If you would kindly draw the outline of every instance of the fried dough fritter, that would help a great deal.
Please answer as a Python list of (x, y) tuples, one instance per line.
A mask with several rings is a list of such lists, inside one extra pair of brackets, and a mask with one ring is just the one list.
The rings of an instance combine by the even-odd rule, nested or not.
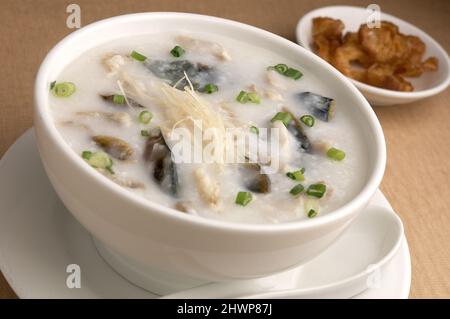
[(360, 46), (354, 44), (348, 43), (350, 44), (345, 44), (337, 48), (334, 55), (331, 59), (331, 64), (339, 70), (343, 74), (352, 78), (358, 81), (365, 81), (366, 74), (366, 70), (353, 65), (354, 62), (359, 62), (367, 60), (367, 56)]
[(365, 83), (375, 86), (392, 90), (408, 92), (413, 91), (413, 86), (401, 76), (394, 74), (394, 69), (391, 65), (387, 64), (379, 64), (375, 63), (367, 69), (366, 78)]
[(403, 59), (407, 58), (409, 50), (408, 51), (407, 41), (403, 35), (399, 34), (397, 26), (389, 22), (382, 21), (380, 28), (370, 28), (366, 25), (362, 24), (358, 32), (361, 44), (364, 49), (373, 59), (379, 63), (385, 63), (394, 64)]
[(428, 71), (436, 71), (438, 67), (438, 60), (434, 57), (430, 57), (425, 60), (423, 58), (426, 51), (426, 47), (422, 40), (416, 36), (402, 34), (396, 25), (387, 21), (382, 21), (379, 28), (371, 28), (363, 23), (357, 32), (348, 32), (343, 36), (344, 25), (341, 20), (334, 19), (327, 17), (318, 17), (313, 19), (313, 40), (317, 54), (336, 68), (345, 75), (368, 84), (387, 89), (408, 92), (414, 90), (413, 85), (403, 77), (417, 77)]
[(330, 62), (336, 48), (338, 48), (342, 43), (342, 32), (344, 28), (344, 25), (342, 21), (324, 17), (321, 17), (313, 19), (313, 41), (318, 51), (320, 56), (328, 62)]

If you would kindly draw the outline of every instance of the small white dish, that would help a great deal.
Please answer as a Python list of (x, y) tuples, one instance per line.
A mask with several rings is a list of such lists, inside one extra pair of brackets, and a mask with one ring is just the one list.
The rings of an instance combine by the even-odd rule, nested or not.
[[(0, 269), (14, 290), (20, 298), (157, 298), (158, 296), (133, 285), (113, 270), (99, 255), (88, 232), (82, 227), (66, 209), (51, 186), (40, 161), (33, 132), (29, 130), (13, 145), (0, 162), (0, 201), (2, 205), (0, 212)], [(352, 254), (356, 248), (355, 244), (371, 237), (367, 230), (383, 230), (382, 224), (373, 227), (368, 227), (374, 215), (368, 218), (365, 210), (342, 236), (324, 253), (304, 266), (276, 275), (251, 281), (233, 283), (236, 295), (261, 292), (260, 287), (273, 289), (279, 285), (285, 287), (290, 283), (303, 282), (304, 292), (297, 297), (338, 298), (352, 295), (350, 289), (343, 284), (333, 291), (326, 288), (329, 284), (349, 275), (352, 271), (364, 269), (381, 254), (386, 254), (386, 261), (380, 262), (381, 270), (372, 277), (374, 286), (359, 294), (354, 298), (408, 298), (411, 278), (410, 258), (406, 238), (394, 245), (391, 255), (382, 250), (384, 241), (382, 237), (361, 255)], [(68, 289), (66, 282), (69, 275), (65, 270), (69, 264), (78, 264), (81, 270), (81, 288)], [(382, 213), (392, 213), (391, 218), (397, 218), (381, 192), (377, 191), (369, 204), (383, 207)], [(229, 284), (216, 284), (215, 288), (204, 291), (208, 297), (221, 297)], [(331, 268), (326, 265), (331, 263), (337, 266)], [(196, 298), (194, 294), (187, 298)]]
[[(381, 12), (381, 20), (385, 20), (396, 24), (402, 33), (418, 36), (426, 45), (425, 57), (434, 56), (439, 59), (439, 69), (435, 72), (426, 72), (421, 77), (415, 78), (409, 78), (416, 90), (412, 92), (401, 92), (379, 88), (349, 78), (354, 84), (363, 94), (369, 102), (375, 105), (390, 105), (410, 103), (414, 101), (435, 95), (441, 92), (447, 88), (450, 82), (450, 61), (447, 53), (433, 38), (420, 29), (405, 21), (388, 14)], [(297, 24), (296, 31), (296, 36), (297, 42), (307, 50), (314, 52), (312, 45), (312, 20), (316, 17), (329, 17), (342, 20), (345, 26), (344, 33), (348, 31), (357, 31), (360, 25), (366, 22), (372, 12), (363, 7), (343, 6), (329, 6), (314, 10), (304, 15)]]

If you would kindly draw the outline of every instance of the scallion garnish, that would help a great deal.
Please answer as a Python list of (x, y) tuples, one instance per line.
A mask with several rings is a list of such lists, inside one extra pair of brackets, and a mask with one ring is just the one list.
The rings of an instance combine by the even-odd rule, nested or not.
[(218, 86), (214, 84), (208, 83), (210, 84), (206, 84), (203, 88), (202, 91), (208, 94), (211, 94), (218, 91)]
[(303, 74), (298, 70), (293, 68), (288, 68), (288, 69), (285, 73), (284, 71), (284, 75), (295, 80), (297, 80), (301, 78)]
[(291, 121), (292, 120), (292, 116), (287, 112), (279, 112), (272, 118), (271, 122), (280, 121), (282, 121), (285, 126), (287, 127)]
[(91, 166), (95, 168), (99, 168), (108, 170), (111, 174), (114, 174), (114, 171), (112, 169), (113, 162), (109, 155), (107, 153), (103, 152), (98, 152), (83, 151), (82, 156)]
[(126, 100), (125, 101), (125, 96), (123, 95), (114, 94), (112, 97), (112, 100), (114, 104), (125, 104)]
[[(317, 198), (313, 198), (309, 197), (304, 199), (304, 210), (306, 215), (310, 218), (311, 218), (317, 215), (319, 212), (320, 207), (319, 206), (319, 201)], [(309, 216), (311, 215), (312, 217)]]
[(308, 218), (312, 218), (316, 217), (318, 213), (317, 212), (316, 210), (312, 209), (310, 209), (307, 214)]
[(300, 181), (304, 181), (305, 179), (304, 174), (303, 176), (304, 170), (304, 169), (300, 170), (299, 170), (291, 172), (286, 173), (286, 176), (293, 180)]
[(309, 115), (304, 115), (300, 117), (301, 122), (303, 122), (306, 126), (311, 127), (313, 127), (315, 123), (315, 118), (313, 116)]
[(142, 62), (146, 60), (147, 58), (147, 57), (141, 54), (136, 51), (131, 51), (133, 52), (129, 55), (133, 58), (138, 61)]
[(269, 69), (272, 69), (277, 71), (278, 73), (283, 74), (287, 71), (289, 67), (285, 64), (278, 64), (272, 67), (269, 67)]
[(81, 156), (82, 156), (83, 159), (89, 160), (91, 158), (92, 154), (92, 152), (90, 151), (83, 151)]
[(245, 103), (249, 102), (253, 103), (258, 104), (262, 101), (256, 92), (252, 92), (240, 91), (240, 92), (236, 98), (237, 101), (244, 104)]
[(297, 80), (302, 77), (303, 74), (298, 70), (287, 66), (286, 64), (278, 64), (274, 66), (270, 66), (268, 69), (270, 70), (274, 70), (279, 73), (287, 77)]
[(141, 111), (138, 117), (140, 123), (146, 124), (150, 123), (151, 119), (153, 118), (153, 114), (149, 111)]
[(326, 154), (327, 156), (328, 157), (334, 160), (338, 161), (342, 161), (345, 157), (346, 156), (345, 152), (336, 148), (333, 147), (329, 149)]
[(308, 188), (306, 192), (306, 194), (314, 197), (321, 198), (323, 197), (326, 191), (326, 185), (322, 183), (318, 183), (316, 184), (311, 184)]
[(61, 83), (56, 83), (53, 85), (52, 92), (54, 96), (59, 97), (68, 97), (72, 95), (75, 92), (76, 88), (74, 84), (75, 83), (67, 82), (63, 82)]
[(255, 134), (259, 135), (259, 129), (255, 126), (251, 126), (250, 128), (250, 132), (254, 133)]
[(177, 57), (181, 57), (185, 52), (185, 50), (181, 47), (177, 45), (178, 46), (176, 46), (169, 52), (173, 55), (171, 56)]
[(290, 194), (294, 195), (292, 196), (296, 196), (298, 195), (304, 191), (304, 186), (301, 184), (297, 184), (297, 185), (293, 187), (290, 191)]
[(259, 104), (261, 102), (260, 98), (256, 92), (249, 92), (247, 93), (248, 101), (252, 103)]
[(141, 130), (141, 136), (145, 137), (149, 137), (150, 135), (149, 131), (147, 130)]
[(236, 197), (235, 203), (242, 206), (246, 206), (252, 199), (252, 194), (249, 192), (238, 192), (238, 193)]
[(236, 98), (237, 101), (241, 103), (245, 103), (248, 102), (248, 96), (247, 92), (243, 91), (240, 91), (240, 92)]

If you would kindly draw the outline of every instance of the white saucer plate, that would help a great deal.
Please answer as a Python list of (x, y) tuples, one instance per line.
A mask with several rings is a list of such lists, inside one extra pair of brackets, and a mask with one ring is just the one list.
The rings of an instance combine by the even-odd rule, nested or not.
[[(115, 272), (99, 255), (88, 232), (73, 218), (56, 195), (43, 169), (35, 143), (34, 131), (29, 130), (11, 147), (0, 162), (0, 269), (13, 289), (20, 298), (155, 298), (159, 297), (132, 284)], [(353, 297), (356, 298), (408, 298), (411, 279), (411, 270), (410, 257), (406, 237), (400, 248), (390, 262), (383, 267), (378, 284)], [(325, 260), (329, 263), (340, 256), (323, 255), (300, 268), (308, 270), (309, 281), (314, 281), (314, 276), (325, 278), (332, 275), (333, 268), (321, 267), (319, 271), (310, 271), (317, 267), (313, 265)], [(81, 288), (68, 288), (66, 282), (69, 275), (67, 267), (74, 264), (80, 266)], [(393, 209), (379, 190), (372, 200), (371, 204)], [(293, 280), (284, 274), (280, 279)], [(290, 269), (289, 273), (301, 274)]]

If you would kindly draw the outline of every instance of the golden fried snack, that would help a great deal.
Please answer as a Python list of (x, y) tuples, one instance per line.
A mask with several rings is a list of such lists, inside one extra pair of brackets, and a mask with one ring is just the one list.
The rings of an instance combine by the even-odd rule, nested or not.
[(318, 17), (313, 19), (313, 42), (317, 50), (319, 56), (328, 62), (330, 62), (336, 48), (337, 48), (341, 45), (342, 33), (344, 26), (342, 21), (329, 18), (322, 17)]
[(343, 74), (352, 78), (359, 81), (365, 81), (366, 71), (364, 68), (360, 67), (354, 65), (353, 62), (358, 61), (366, 61), (367, 57), (366, 53), (357, 45), (350, 43), (348, 43), (337, 48), (334, 55), (331, 60), (331, 64), (336, 68)]
[(424, 54), (426, 50), (426, 46), (422, 40), (416, 36), (409, 35), (405, 36), (406, 35), (401, 34), (406, 40), (407, 47), (408, 53), (408, 60), (412, 63), (417, 64), (421, 63)]
[(422, 63), (423, 70), (426, 71), (435, 71), (438, 69), (439, 61), (436, 57), (431, 57), (427, 59)]
[(380, 27), (371, 28), (363, 23), (357, 32), (347, 32), (342, 38), (342, 32), (344, 28), (342, 21), (326, 17), (313, 18), (313, 39), (318, 55), (330, 63), (345, 75), (359, 81), (379, 87), (393, 90), (409, 92), (414, 89), (410, 82), (406, 81), (403, 77), (418, 77), (426, 71), (435, 71), (438, 67), (438, 61), (434, 56), (423, 61), (426, 47), (422, 40), (415, 36), (402, 34), (396, 25), (390, 22), (382, 21)]
[(403, 60), (397, 61), (397, 64), (395, 72), (398, 75), (409, 77), (417, 77), (421, 75), (424, 71), (422, 60), (424, 54), (426, 49), (425, 45), (418, 37), (414, 36), (406, 36), (402, 35), (405, 40), (407, 51), (407, 56)]
[(342, 32), (344, 29), (344, 25), (342, 21), (337, 19), (334, 19), (326, 17), (317, 17), (313, 19), (313, 38), (320, 35), (325, 37), (326, 39), (333, 40), (341, 40), (342, 36)]
[(378, 64), (376, 63), (367, 69), (366, 78), (366, 83), (375, 86), (392, 90), (408, 92), (413, 91), (413, 86), (409, 82), (405, 80), (400, 76), (394, 74), (394, 69), (391, 65), (387, 64)]
[(343, 38), (343, 46), (352, 45), (360, 51), (358, 57), (355, 61), (365, 68), (367, 68), (374, 63), (374, 61), (364, 50), (361, 45), (359, 40), (359, 36), (357, 32), (347, 32)]
[(430, 57), (424, 61), (422, 61), (426, 48), (425, 44), (417, 37), (413, 36), (407, 36), (409, 47), (410, 53), (406, 61), (397, 66), (395, 74), (408, 77), (417, 77), (428, 71), (436, 71), (438, 68), (438, 60), (434, 57)]
[(359, 41), (358, 33), (351, 32), (347, 32), (343, 39), (343, 45), (335, 49), (335, 53), (331, 60), (331, 64), (335, 67), (341, 72), (345, 75), (359, 81), (365, 81), (366, 72), (365, 68), (369, 67), (373, 62), (372, 60), (363, 49)]
[(325, 36), (321, 35), (319, 35), (315, 37), (314, 43), (316, 47), (318, 55), (323, 59), (328, 62), (331, 63), (331, 59), (334, 54), (334, 51), (342, 44), (336, 40), (328, 40)]
[(380, 63), (397, 63), (403, 59), (407, 58), (409, 51), (407, 40), (403, 35), (399, 34), (397, 26), (389, 22), (382, 21), (380, 27), (381, 28), (371, 28), (365, 24), (360, 27), (358, 34), (363, 48), (374, 60)]

